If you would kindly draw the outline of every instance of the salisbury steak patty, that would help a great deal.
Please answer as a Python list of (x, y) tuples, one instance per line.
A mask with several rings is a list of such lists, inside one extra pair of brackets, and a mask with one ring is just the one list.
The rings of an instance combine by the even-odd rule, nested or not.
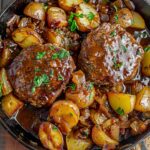
[(121, 82), (125, 81), (130, 80), (135, 76), (141, 60), (144, 52), (142, 48), (130, 34), (124, 29), (118, 25), (112, 25), (108, 23), (103, 23), (100, 27), (88, 34), (87, 38), (83, 41), (82, 46), (82, 48), (79, 57), (79, 64), (81, 68), (86, 74), (88, 78), (96, 83), (101, 84), (109, 84), (109, 83), (113, 84), (117, 82)]
[(69, 81), (71, 74), (75, 68), (75, 66), (73, 60), (68, 51), (50, 44), (45, 44), (47, 45), (38, 45), (22, 50), (22, 52), (17, 56), (9, 67), (8, 72), (8, 76), (17, 96), (22, 100), (27, 101), (33, 105), (39, 107), (43, 106), (44, 105), (49, 105), (58, 97)]

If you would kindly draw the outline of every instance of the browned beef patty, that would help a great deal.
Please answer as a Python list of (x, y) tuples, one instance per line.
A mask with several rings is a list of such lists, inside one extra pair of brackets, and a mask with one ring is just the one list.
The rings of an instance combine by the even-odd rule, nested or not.
[(79, 55), (79, 65), (81, 68), (86, 74), (89, 80), (94, 81), (94, 82), (102, 85), (111, 83), (112, 84), (116, 83), (117, 82), (123, 82), (129, 80), (130, 80), (136, 75), (137, 71), (138, 68), (144, 53), (142, 48), (139, 43), (137, 43), (135, 39), (124, 29), (118, 25), (112, 25), (108, 23), (103, 23), (100, 27), (88, 34), (86, 38), (83, 42), (81, 51)]
[(8, 76), (16, 95), (17, 96), (22, 100), (26, 101), (37, 107), (40, 107), (46, 105), (50, 105), (61, 93), (64, 88), (69, 81), (71, 74), (75, 68), (74, 62), (68, 51), (50, 44), (45, 44), (47, 45), (38, 45), (22, 50), (20, 54), (17, 56), (9, 67), (8, 72)]

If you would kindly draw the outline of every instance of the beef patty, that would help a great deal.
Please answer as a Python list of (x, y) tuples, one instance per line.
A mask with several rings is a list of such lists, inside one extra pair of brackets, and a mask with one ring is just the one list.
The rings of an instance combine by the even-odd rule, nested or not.
[(17, 96), (22, 100), (26, 101), (37, 107), (40, 107), (46, 105), (48, 106), (58, 97), (69, 81), (71, 74), (75, 68), (75, 65), (73, 60), (68, 51), (50, 44), (45, 44), (47, 45), (38, 45), (22, 50), (20, 54), (17, 56), (9, 67), (8, 72), (8, 76), (16, 95)]
[(114, 84), (117, 82), (123, 82), (129, 80), (131, 80), (136, 74), (144, 52), (142, 48), (130, 34), (124, 29), (119, 25), (112, 25), (108, 23), (104, 23), (99, 27), (95, 30), (88, 34), (88, 35), (84, 41), (83, 40), (81, 51), (79, 55), (79, 65), (81, 68), (86, 74), (88, 79), (98, 84), (104, 85), (105, 84)]

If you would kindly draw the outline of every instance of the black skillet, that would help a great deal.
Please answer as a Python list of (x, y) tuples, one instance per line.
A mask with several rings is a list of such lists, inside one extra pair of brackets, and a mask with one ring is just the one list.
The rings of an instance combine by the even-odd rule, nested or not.
[[(17, 122), (13, 119), (8, 119), (3, 112), (0, 105), (0, 122), (7, 131), (17, 140), (21, 143), (28, 148), (32, 150), (44, 150), (44, 149), (37, 138), (24, 130), (23, 128), (19, 126)], [(5, 23), (11, 18), (14, 13), (20, 15), (24, 7), (27, 3), (31, 1), (32, 0), (12, 0), (7, 6), (7, 7), (0, 15), (0, 35), (2, 35), (2, 37), (5, 37), (5, 27), (6, 27)], [(149, 28), (150, 30), (150, 0), (133, 0), (134, 3), (138, 12), (140, 12), (144, 17)], [(117, 149), (130, 149), (138, 143), (145, 139), (146, 137), (150, 136), (150, 130), (149, 128), (146, 132), (140, 135), (128, 138), (128, 139), (121, 142), (119, 148)], [(91, 150), (98, 150), (97, 147), (96, 147)], [(144, 146), (141, 150), (145, 150)], [(4, 0), (6, 1), (8, 0)]]

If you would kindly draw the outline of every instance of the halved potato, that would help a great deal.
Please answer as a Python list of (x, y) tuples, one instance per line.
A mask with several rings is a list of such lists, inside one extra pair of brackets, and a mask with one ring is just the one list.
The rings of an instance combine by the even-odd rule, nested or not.
[(57, 123), (59, 127), (62, 132), (62, 133), (66, 134), (70, 132), (73, 127), (76, 126), (79, 120), (79, 114), (80, 116), (79, 109), (73, 102), (69, 101), (61, 100), (62, 101), (58, 101), (53, 104), (50, 110), (50, 118), (51, 118)]
[(102, 129), (100, 126), (96, 125), (95, 125), (92, 130), (92, 139), (95, 144), (99, 146), (110, 145), (118, 145), (119, 143), (115, 140), (111, 139)]
[(92, 143), (90, 139), (83, 139), (77, 138), (72, 134), (74, 133), (70, 133), (70, 134), (66, 136), (66, 138), (67, 150), (86, 150), (92, 146)]
[(135, 95), (126, 94), (122, 93), (117, 93), (109, 92), (108, 95), (108, 99), (111, 106), (114, 111), (120, 115), (124, 115), (129, 113), (133, 111), (135, 105), (136, 97)]
[(133, 21), (132, 25), (129, 27), (140, 29), (144, 29), (146, 27), (145, 22), (142, 16), (138, 13), (134, 11), (132, 11)]
[(47, 12), (47, 18), (48, 26), (51, 27), (66, 27), (68, 24), (67, 20), (67, 16), (64, 10), (58, 7), (50, 7)]
[(38, 33), (36, 33), (33, 29), (26, 27), (22, 27), (24, 28), (19, 28), (15, 30), (12, 34), (12, 37), (15, 42), (20, 46), (23, 48), (26, 48), (31, 46), (34, 45), (43, 43), (43, 41)]
[(24, 103), (19, 100), (14, 96), (11, 94), (10, 94), (6, 96), (2, 99), (2, 109), (4, 112), (8, 117), (12, 117), (19, 109), (23, 107)]
[(24, 14), (32, 18), (39, 20), (45, 20), (45, 15), (46, 17), (45, 13), (44, 4), (42, 3), (35, 2), (31, 2), (25, 7), (24, 12)]
[[(144, 56), (142, 62), (142, 73), (147, 76), (150, 76), (150, 50), (144, 53)], [(150, 49), (150, 46), (149, 48)]]
[(78, 29), (79, 31), (86, 32), (98, 27), (100, 23), (100, 17), (97, 11), (90, 5), (86, 3), (83, 3), (79, 4), (76, 8), (76, 14), (80, 14), (84, 15), (81, 17), (77, 17), (76, 15), (75, 19), (77, 23)]
[(69, 11), (73, 10), (73, 8), (77, 5), (78, 5), (84, 1), (82, 0), (58, 0), (59, 4), (59, 6), (65, 10), (65, 11)]
[(49, 122), (43, 122), (40, 126), (38, 135), (39, 135), (40, 140), (44, 147), (50, 150), (60, 150), (62, 149), (64, 144), (63, 137), (60, 131), (56, 126)]
[(11, 90), (13, 90), (9, 81), (8, 80), (7, 74), (5, 69), (3, 67), (0, 71), (0, 91), (1, 95), (5, 95), (3, 96), (7, 95), (13, 91)]
[(136, 99), (135, 108), (134, 109), (141, 112), (149, 112), (150, 110), (150, 88), (146, 86), (147, 87), (145, 87), (136, 95)]

